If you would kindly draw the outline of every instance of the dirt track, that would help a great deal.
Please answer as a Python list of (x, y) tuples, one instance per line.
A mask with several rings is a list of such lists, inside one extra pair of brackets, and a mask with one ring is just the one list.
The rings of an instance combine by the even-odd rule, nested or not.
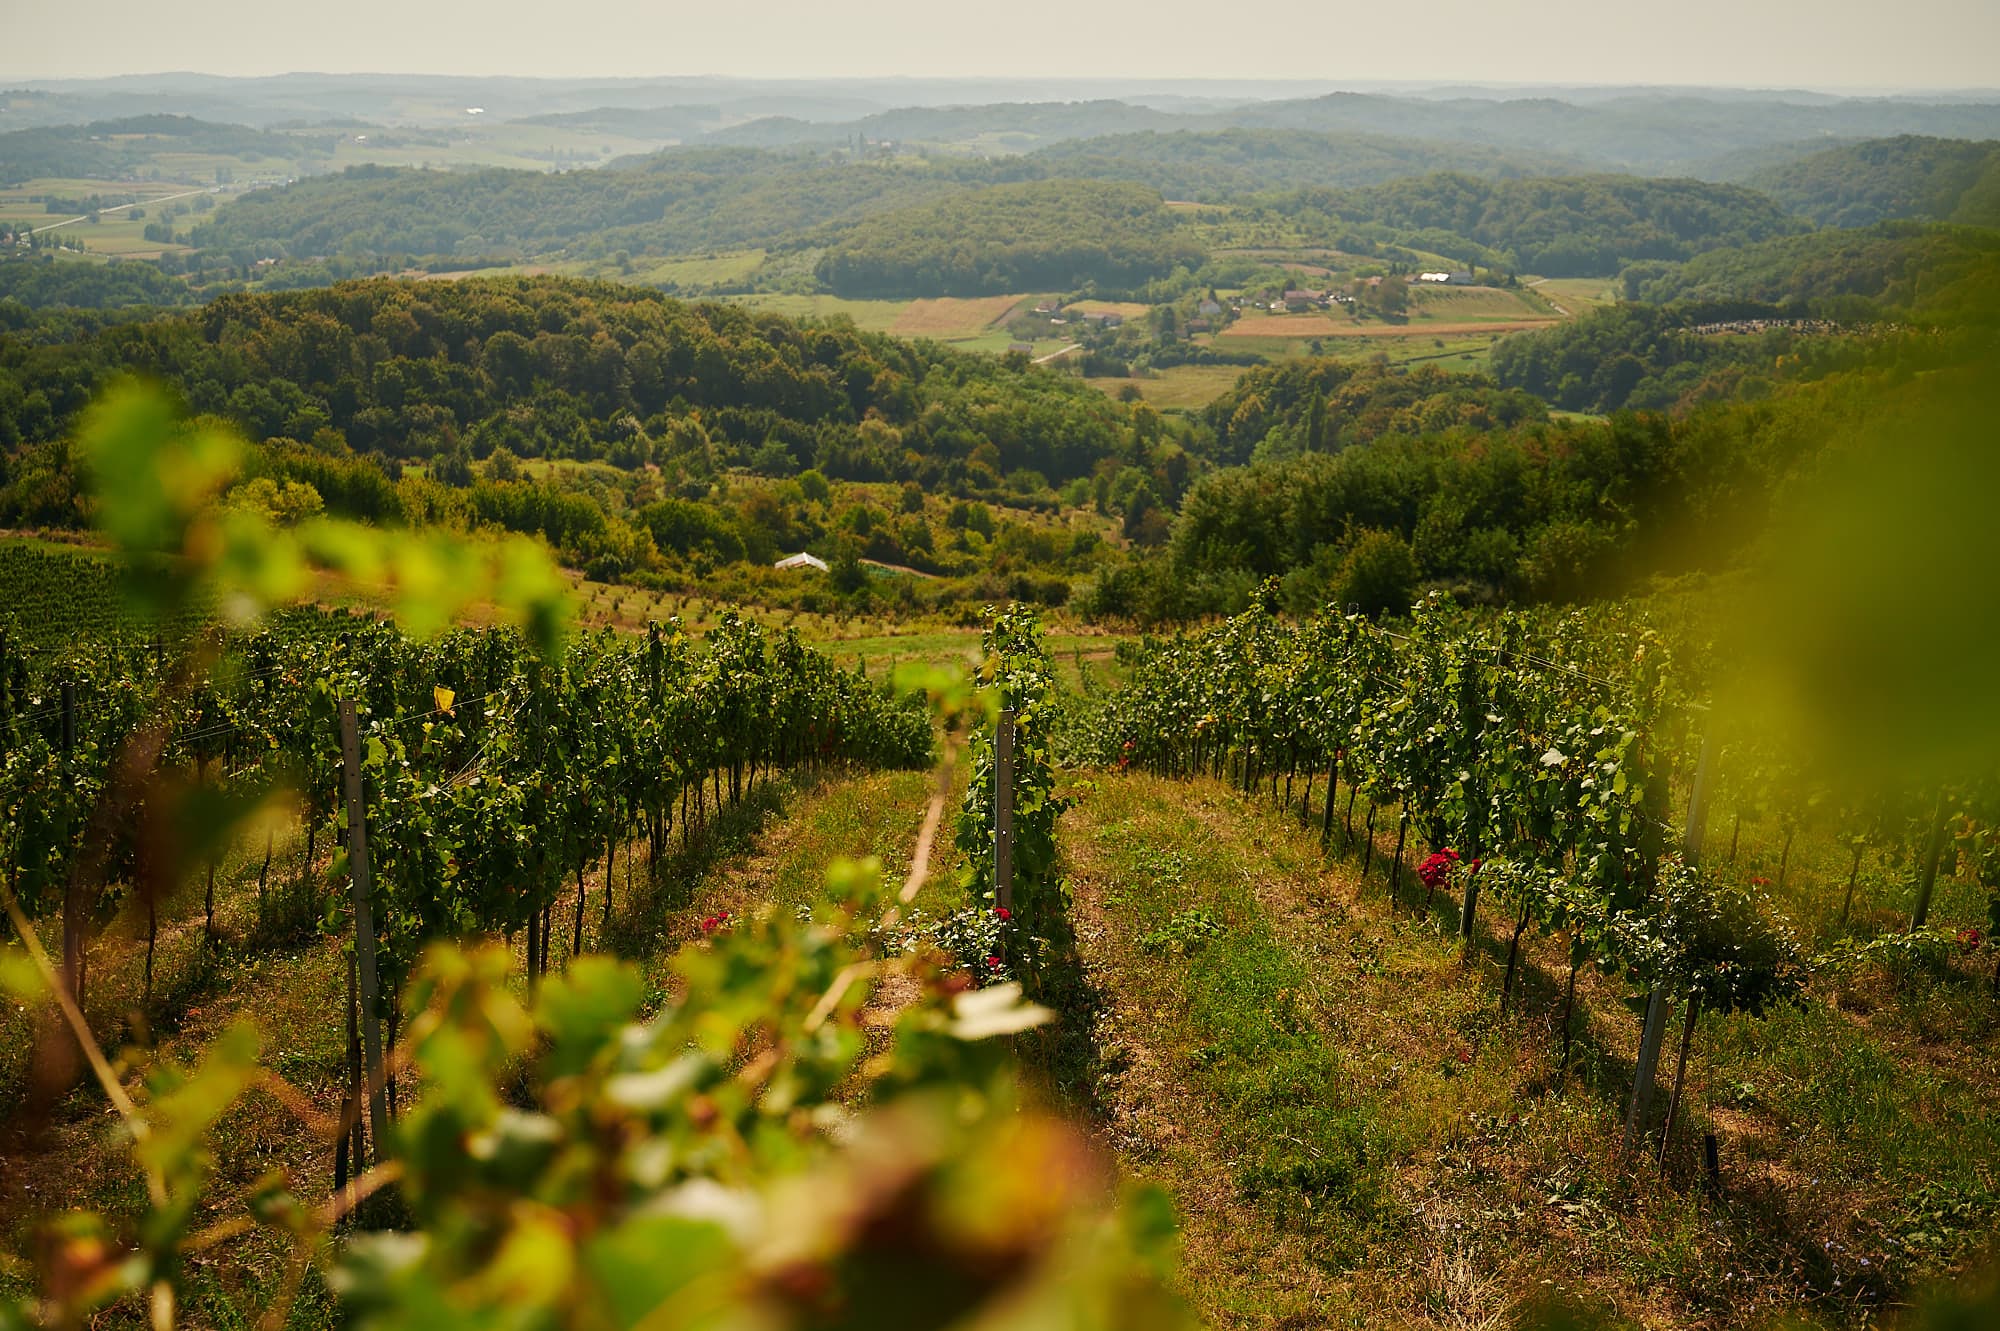
[(1370, 323), (1335, 322), (1296, 316), (1265, 316), (1240, 319), (1222, 332), (1221, 337), (1280, 337), (1297, 339), (1339, 337), (1434, 337), (1526, 331), (1549, 327), (1562, 321), (1558, 318), (1475, 321), (1426, 321), (1397, 325)]

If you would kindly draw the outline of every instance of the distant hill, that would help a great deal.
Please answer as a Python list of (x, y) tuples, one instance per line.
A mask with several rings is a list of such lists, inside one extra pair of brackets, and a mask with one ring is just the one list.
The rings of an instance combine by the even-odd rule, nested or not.
[[(1801, 93), (1759, 96), (1692, 91), (1509, 97), (1490, 92), (1446, 98), (1343, 92), (1320, 97), (1246, 102), (1226, 109), (1176, 111), (1109, 99), (906, 108), (846, 120), (777, 116), (716, 131), (706, 142), (739, 146), (784, 147), (848, 143), (860, 139), (951, 145), (987, 152), (1019, 151), (1077, 140), (1147, 133), (1287, 130), (1482, 147), (1549, 158), (1527, 169), (1543, 173), (1563, 169), (1729, 178), (1766, 151), (1785, 161), (1831, 143), (1899, 135), (1981, 138), (2000, 136), (2000, 103), (1923, 101), (1903, 98), (1838, 98)], [(1438, 162), (1430, 169), (1480, 170), (1476, 164)], [(1129, 158), (1121, 146), (1101, 155)]]
[(1035, 151), (1032, 159), (1066, 175), (1147, 184), (1173, 198), (1221, 201), (1244, 193), (1320, 186), (1341, 187), (1371, 185), (1407, 176), (1446, 171), (1488, 177), (1566, 174), (1588, 170), (1588, 163), (1555, 154), (1507, 151), (1480, 144), (1449, 143), (1372, 134), (1238, 128), (1213, 131), (1144, 132), (1065, 141)]
[(2000, 227), (2000, 142), (1938, 139), (1907, 135), (1843, 145), (1767, 171), (1755, 182), (1759, 188), (1803, 216), (1825, 226), (1860, 227), (1902, 218)]
[(302, 157), (330, 155), (334, 137), (269, 133), (234, 124), (221, 124), (175, 115), (146, 115), (84, 124), (37, 127), (0, 134), (0, 187), (40, 178), (116, 179), (150, 163), (159, 152), (212, 154), (253, 159), (263, 155), (286, 163)]
[(1154, 191), (1135, 185), (1077, 181), (1048, 181), (992, 186), (868, 217), (827, 250), (817, 269), (818, 278), (838, 294), (859, 297), (972, 296), (1026, 291), (1129, 288), (1201, 263), (1203, 255)]
[(1040, 143), (1153, 129), (1171, 129), (1187, 123), (1184, 116), (1113, 100), (1074, 102), (1022, 103), (941, 107), (909, 107), (831, 123), (816, 123), (795, 118), (773, 117), (713, 132), (705, 141), (717, 144), (770, 147), (840, 144), (858, 140), (921, 143), (977, 143), (994, 151), (1020, 151)]
[(512, 123), (531, 124), (612, 134), (639, 139), (694, 138), (713, 128), (723, 120), (724, 112), (719, 105), (678, 105), (647, 108), (601, 107), (583, 111), (548, 113), (523, 117)]
[[(1070, 289), (1092, 280), (1126, 287), (1138, 273), (1160, 274), (1200, 257), (1158, 206), (1158, 181), (1142, 156), (1150, 151), (1171, 175), (1176, 157), (1248, 159), (1267, 147), (1291, 163), (1332, 158), (1343, 146), (1285, 132), (1138, 137), (1134, 160), (1057, 153), (987, 159), (955, 155), (877, 160), (799, 150), (680, 148), (595, 171), (555, 174), (502, 170), (453, 173), (360, 167), (237, 198), (192, 232), (192, 243), (242, 264), (261, 259), (337, 258), (386, 270), (445, 255), (462, 264), (739, 248), (828, 249), (821, 277), (843, 293), (962, 294), (1003, 290)], [(1377, 185), (1245, 194), (1235, 200), (1244, 223), (1368, 246), (1395, 243), (1490, 267), (1552, 275), (1609, 275), (1638, 260), (1682, 260), (1710, 249), (1754, 243), (1809, 227), (1769, 198), (1738, 186), (1594, 175), (1492, 179), (1457, 171), (1393, 179)], [(1415, 167), (1433, 154), (1419, 145), (1365, 142), (1377, 171), (1399, 158)], [(970, 190), (1046, 181), (1047, 191), (994, 194), (975, 204), (954, 202)], [(1445, 147), (1503, 171), (1505, 154)], [(1052, 176), (1102, 172), (1094, 184)]]
[(241, 197), (193, 232), (194, 243), (246, 259), (346, 255), (381, 263), (438, 255), (517, 258), (564, 250), (581, 255), (608, 255), (622, 248), (638, 253), (682, 253), (706, 249), (792, 243), (862, 217), (1005, 176), (979, 161), (922, 165), (832, 162), (814, 155), (713, 148), (667, 152), (603, 170), (558, 174), (505, 170), (450, 173), (363, 167)]
[(1630, 94), (1583, 104), (1549, 97), (1506, 100), (1467, 98), (1440, 101), (1340, 92), (1327, 97), (1256, 104), (1228, 113), (1228, 122), (1240, 126), (1376, 133), (1560, 153), (1643, 174), (1693, 174), (1732, 151), (1815, 139), (1858, 139), (1900, 134), (1926, 134), (1959, 138), (2000, 137), (2000, 103), (1930, 103), (1894, 98), (1797, 101), (1751, 100), (1679, 94)]

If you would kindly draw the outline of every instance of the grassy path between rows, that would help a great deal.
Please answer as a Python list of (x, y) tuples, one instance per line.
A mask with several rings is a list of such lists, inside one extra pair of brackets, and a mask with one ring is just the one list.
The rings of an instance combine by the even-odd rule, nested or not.
[[(1764, 1019), (1702, 1018), (1684, 1120), (1664, 1176), (1651, 1163), (1624, 1170), (1615, 1158), (1637, 1022), (1612, 986), (1585, 973), (1572, 1075), (1555, 1076), (1561, 969), (1559, 944), (1539, 944), (1521, 1002), (1498, 1013), (1498, 957), (1490, 939), (1466, 959), (1446, 917), (1388, 900), (1385, 838), (1365, 884), (1356, 863), (1323, 856), (1317, 828), (1223, 785), (1129, 774), (1075, 779), (1062, 833), (1085, 983), (1094, 1001), (1094, 1066), (1064, 1068), (1055, 1079), (1132, 1174), (1165, 1185), (1183, 1216), (1185, 1289), (1206, 1322), (1222, 1328), (1501, 1327), (1535, 1300), (1557, 1299), (1626, 1327), (1756, 1326), (1781, 1312), (1827, 1326), (1858, 1324), (1902, 1295), (1924, 1262), (1945, 1259), (1999, 1216), (2000, 1102), (1993, 1093), (1992, 1001), (1960, 975), (1905, 977), (1893, 993), (1853, 988)], [(1724, 1190), (1713, 1196), (1702, 1181), (1696, 1142), (1710, 1128), (1724, 1141)], [(1925, 1217), (1955, 1214), (1954, 1231)]]

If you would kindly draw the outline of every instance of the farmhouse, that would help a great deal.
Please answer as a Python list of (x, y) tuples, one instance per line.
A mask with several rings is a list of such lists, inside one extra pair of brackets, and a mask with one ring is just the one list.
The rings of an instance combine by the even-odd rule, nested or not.
[(781, 570), (808, 568), (823, 572), (829, 571), (826, 562), (809, 553), (799, 552), (776, 561), (774, 568)]
[(1033, 350), (1032, 343), (1017, 340), (1009, 343), (1007, 353), (1032, 354)]

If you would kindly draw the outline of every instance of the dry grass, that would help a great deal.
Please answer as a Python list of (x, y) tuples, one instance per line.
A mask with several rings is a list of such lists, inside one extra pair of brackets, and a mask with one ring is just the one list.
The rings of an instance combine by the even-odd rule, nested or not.
[(888, 331), (900, 336), (948, 339), (978, 336), (1009, 317), (1023, 301), (1025, 297), (1009, 295), (977, 298), (941, 298), (912, 300), (895, 318)]

